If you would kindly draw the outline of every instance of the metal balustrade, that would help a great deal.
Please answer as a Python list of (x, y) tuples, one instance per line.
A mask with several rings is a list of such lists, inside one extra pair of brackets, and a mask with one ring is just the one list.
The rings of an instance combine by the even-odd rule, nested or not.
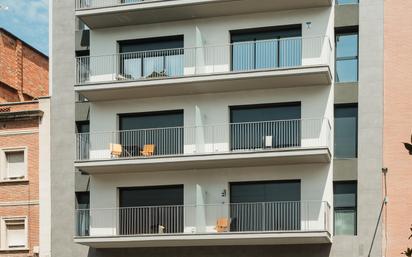
[(302, 37), (234, 43), (224, 45), (144, 51), (95, 56), (76, 57), (76, 85), (83, 85), (100, 83), (157, 79), (178, 78), (192, 76), (212, 74), (247, 72), (248, 71), (269, 70), (302, 67), (313, 65), (329, 64), (331, 60), (331, 43), (328, 37), (324, 36), (302, 38)]
[(152, 3), (157, 2), (163, 2), (172, 1), (170, 0), (75, 0), (75, 4), (76, 10), (83, 10), (96, 8), (111, 7), (122, 6), (134, 4)]
[(204, 205), (154, 206), (100, 209), (86, 209), (76, 210), (76, 236), (84, 237), (147, 235), (178, 234), (202, 234), (225, 233), (272, 232), (285, 232), (330, 231), (330, 206), (328, 202), (322, 201), (285, 201), (279, 202), (237, 203), (210, 204)]
[[(222, 124), (214, 125), (147, 129), (105, 132), (77, 133), (76, 138), (76, 157), (77, 161), (128, 158), (150, 158), (166, 156), (179, 156), (226, 153), (235, 152), (278, 151), (286, 149), (297, 149), (330, 147), (331, 127), (327, 118), (318, 118), (316, 119), (304, 119), (269, 121)], [(114, 153), (114, 144), (118, 149)]]

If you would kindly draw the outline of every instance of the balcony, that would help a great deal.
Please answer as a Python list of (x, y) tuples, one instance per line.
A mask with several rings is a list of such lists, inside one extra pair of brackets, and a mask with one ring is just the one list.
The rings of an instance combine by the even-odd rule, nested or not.
[(300, 201), (296, 202), (276, 202), (244, 203), (174, 206), (159, 206), (76, 210), (76, 231), (75, 242), (95, 248), (115, 248), (119, 247), (194, 246), (217, 245), (249, 245), (284, 244), (331, 243), (331, 212), (329, 203), (322, 201)]
[(156, 50), (152, 51), (126, 53), (98, 56), (78, 57), (76, 61), (76, 85), (74, 89), (92, 101), (131, 98), (165, 96), (191, 94), (261, 89), (284, 87), (323, 85), (330, 85), (332, 80), (330, 69), (332, 45), (328, 37), (317, 37), (303, 38), (299, 37), (283, 39), (235, 43), (225, 45), (189, 48)]
[(83, 20), (85, 24), (92, 29), (110, 27), (155, 23), (182, 20), (223, 16), (263, 12), (306, 8), (325, 7), (332, 6), (332, 0), (293, 0), (285, 1), (259, 0), (259, 4), (256, 4), (254, 0), (76, 0), (76, 16)]
[(186, 127), (162, 128), (124, 131), (84, 133), (76, 135), (77, 155), (75, 166), (85, 172), (89, 173), (138, 172), (158, 170), (175, 170), (205, 168), (215, 168), (253, 166), (261, 166), (278, 164), (303, 163), (330, 163), (331, 155), (330, 147), (331, 127), (329, 121), (325, 118), (308, 119), (239, 123)]

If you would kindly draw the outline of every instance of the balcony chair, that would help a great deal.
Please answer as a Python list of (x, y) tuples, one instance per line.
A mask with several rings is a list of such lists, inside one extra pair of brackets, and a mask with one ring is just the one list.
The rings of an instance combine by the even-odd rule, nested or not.
[[(111, 143), (110, 146), (111, 158), (118, 158), (122, 157), (124, 147), (120, 144), (115, 144)], [(130, 157), (131, 157), (131, 154), (126, 150), (124, 150), (125, 153)]]
[(146, 144), (145, 146), (144, 144), (143, 150), (139, 152), (144, 156), (146, 157), (150, 156), (153, 156), (154, 154), (155, 149), (155, 145), (153, 144)]
[(223, 232), (229, 232), (230, 225), (231, 219), (229, 218), (219, 218), (217, 221), (216, 228), (215, 226), (216, 231), (220, 233)]
[(168, 77), (167, 72), (166, 74), (166, 70), (165, 70), (158, 72), (159, 71), (154, 71), (150, 74), (145, 77), (147, 78), (157, 78)]

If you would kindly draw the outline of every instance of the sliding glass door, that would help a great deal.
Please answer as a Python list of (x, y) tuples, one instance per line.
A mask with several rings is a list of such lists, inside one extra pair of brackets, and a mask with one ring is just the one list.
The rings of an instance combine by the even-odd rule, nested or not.
[(231, 231), (235, 232), (256, 231), (277, 231), (300, 230), (301, 224), (300, 181), (274, 181), (250, 182), (230, 183), (230, 196), (231, 206), (230, 210), (231, 226)]
[(174, 185), (170, 186), (137, 187), (129, 188), (119, 188), (119, 231), (120, 235), (156, 234), (167, 233), (182, 233), (184, 226), (183, 190), (183, 185)]
[(279, 148), (298, 147), (301, 145), (301, 106), (300, 102), (292, 103), (267, 104), (257, 105), (235, 106), (230, 107), (230, 140), (231, 150), (245, 150)]
[(183, 76), (184, 62), (183, 36), (177, 36), (171, 37), (156, 38), (136, 40), (120, 41), (119, 46), (120, 53), (119, 58), (120, 68), (119, 75), (119, 79), (134, 79), (147, 78)]
[(290, 28), (264, 28), (251, 30), (233, 31), (231, 33), (232, 49), (232, 71), (240, 71), (260, 69), (266, 69), (284, 67), (293, 67), (301, 65), (302, 55), (302, 48), (301, 29), (295, 26)]
[[(119, 115), (120, 139), (121, 144), (124, 149), (123, 153), (124, 157), (147, 156), (155, 156), (183, 154), (184, 139), (183, 116), (183, 110), (172, 110), (174, 111), (153, 112), (143, 113), (123, 114)], [(145, 151), (149, 148), (150, 152)]]

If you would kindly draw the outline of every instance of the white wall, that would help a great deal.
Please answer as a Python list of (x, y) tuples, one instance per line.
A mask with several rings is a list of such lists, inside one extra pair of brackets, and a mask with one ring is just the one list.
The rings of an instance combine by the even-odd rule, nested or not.
[(333, 109), (331, 93), (332, 88), (327, 85), (307, 88), (289, 88), (266, 90), (245, 91), (226, 93), (196, 95), (139, 99), (104, 102), (90, 102), (90, 128), (92, 133), (90, 138), (92, 145), (90, 158), (110, 158), (109, 143), (115, 143), (111, 133), (95, 133), (99, 132), (113, 132), (119, 130), (118, 114), (161, 111), (170, 110), (184, 110), (184, 154), (223, 152), (229, 151), (229, 134), (228, 125), (230, 121), (230, 106), (239, 105), (296, 102), (301, 102), (302, 147), (324, 147), (331, 144), (329, 136), (332, 132), (326, 122), (331, 120)]
[[(175, 59), (177, 67), (184, 64), (183, 75), (187, 76), (231, 71), (231, 59), (230, 31), (243, 29), (301, 24), (302, 28), (302, 60), (301, 65), (321, 65), (329, 64), (333, 66), (332, 42), (333, 37), (332, 20), (333, 15), (330, 8), (314, 8), (312, 9), (242, 15), (174, 22), (93, 30), (91, 31), (90, 54), (95, 57), (90, 59), (90, 81), (96, 82), (101, 81), (110, 81), (122, 78), (123, 74), (119, 77), (115, 63), (118, 61), (113, 54), (118, 53), (118, 41), (124, 40), (160, 37), (178, 35), (184, 35), (184, 50), (183, 59)], [(289, 43), (296, 45), (297, 41)]]
[[(228, 183), (232, 181), (274, 180), (301, 179), (301, 187), (302, 200), (325, 200), (332, 204), (332, 164), (301, 165), (239, 168), (211, 170), (194, 170), (170, 172), (156, 172), (121, 174), (93, 175), (91, 182), (91, 208), (115, 208), (117, 204), (117, 187), (180, 184), (184, 184), (185, 192), (184, 198), (185, 204), (206, 203), (216, 203), (229, 202), (228, 198), (221, 197), (221, 193), (225, 188), (228, 192)], [(169, 97), (91, 103), (90, 116), (90, 126), (91, 132), (102, 131), (113, 131), (118, 130), (118, 121), (117, 114), (124, 113), (142, 112), (183, 109), (185, 126), (229, 123), (229, 106), (236, 105), (291, 102), (300, 101), (302, 105), (302, 118), (319, 118), (326, 117), (333, 124), (333, 86), (315, 86), (302, 88), (284, 88), (238, 92)], [(214, 18), (146, 25), (95, 30), (91, 31), (91, 55), (101, 55), (117, 53), (117, 41), (121, 40), (145, 38), (173, 35), (185, 35), (184, 47), (190, 47), (226, 44), (230, 42), (230, 30), (282, 25), (301, 24), (303, 37), (321, 36), (326, 35), (333, 40), (333, 13), (331, 8), (315, 8), (311, 9)], [(93, 231), (115, 229), (103, 223)], [(306, 22), (311, 22), (310, 30), (306, 27)]]
[(312, 86), (314, 87), (294, 88), (284, 88), (265, 90), (244, 91), (225, 93), (191, 95), (168, 97), (122, 100), (103, 102), (94, 102), (90, 103), (90, 128), (91, 132), (104, 131), (114, 131), (118, 130), (118, 119), (117, 114), (127, 113), (159, 111), (184, 109), (184, 125), (189, 126), (200, 125), (196, 120), (200, 120), (205, 125), (224, 124), (229, 122), (229, 106), (255, 104), (279, 103), (290, 102), (301, 102), (302, 118), (320, 118), (325, 117), (331, 120), (333, 112), (332, 94), (332, 90), (330, 86)]
[[(200, 170), (172, 171), (143, 173), (115, 174), (93, 175), (91, 181), (91, 208), (114, 208), (118, 207), (118, 187), (150, 186), (171, 185), (183, 184), (184, 188), (184, 204), (189, 206), (197, 204), (216, 204), (229, 203), (230, 199), (229, 182), (277, 180), (292, 180), (299, 179), (301, 182), (301, 201), (319, 200), (332, 202), (332, 178), (330, 164), (309, 164), (307, 165), (274, 166), (262, 167), (251, 167), (216, 169)], [(95, 220), (92, 224), (92, 234), (99, 235), (104, 235), (114, 233), (115, 228), (112, 216), (114, 212), (107, 211), (97, 211), (94, 216)], [(311, 208), (311, 214), (305, 219), (310, 221), (308, 229), (321, 228), (323, 224), (323, 211), (319, 205), (319, 209), (315, 208)], [(185, 212), (186, 216), (185, 231), (189, 234), (195, 226), (195, 216), (189, 207)], [(217, 213), (211, 220), (206, 220), (208, 231), (212, 231), (219, 214)], [(223, 189), (227, 191), (226, 198), (221, 195)], [(220, 209), (212, 210), (219, 213)], [(216, 207), (205, 207), (208, 208), (218, 208)]]
[[(185, 21), (172, 22), (140, 25), (141, 26), (130, 26), (92, 30), (90, 36), (90, 52), (91, 56), (117, 53), (117, 41), (123, 40), (148, 38), (175, 35), (184, 35), (184, 48), (199, 46), (212, 45), (218, 45), (230, 43), (230, 30), (276, 26), (302, 24), (302, 37), (324, 36), (328, 36), (333, 40), (333, 9), (329, 8), (317, 8), (276, 12), (271, 12), (255, 14), (220, 17), (204, 19), (197, 19)], [(310, 30), (306, 27), (306, 22), (311, 22)]]

